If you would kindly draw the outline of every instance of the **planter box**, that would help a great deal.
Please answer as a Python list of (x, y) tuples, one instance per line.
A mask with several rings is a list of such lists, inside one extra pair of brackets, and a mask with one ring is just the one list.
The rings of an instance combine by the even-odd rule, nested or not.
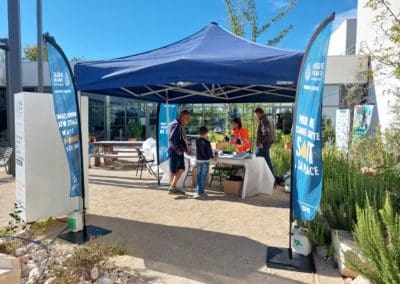
[(340, 273), (344, 276), (354, 278), (359, 275), (353, 271), (345, 265), (344, 253), (348, 251), (354, 251), (355, 246), (355, 242), (351, 232), (339, 230), (331, 230), (332, 244), (334, 248), (334, 257), (337, 262)]

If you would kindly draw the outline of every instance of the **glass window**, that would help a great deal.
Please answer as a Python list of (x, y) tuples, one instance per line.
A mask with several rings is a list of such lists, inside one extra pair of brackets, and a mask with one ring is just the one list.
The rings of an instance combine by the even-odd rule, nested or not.
[(0, 106), (0, 146), (6, 146), (8, 142), (7, 135), (7, 110), (6, 106)]
[(325, 85), (324, 87), (323, 100), (323, 105), (322, 114), (325, 119), (329, 119), (334, 125), (335, 123), (336, 115), (336, 111), (340, 106), (340, 94), (341, 86), (339, 85)]
[(7, 132), (7, 107), (6, 92), (5, 88), (1, 88), (0, 91), (0, 146), (6, 146), (8, 145)]
[(7, 105), (6, 94), (6, 90), (4, 88), (0, 88), (0, 106), (5, 106)]
[(92, 136), (96, 136), (96, 139), (103, 140), (106, 138), (105, 135), (105, 118), (104, 105), (104, 101), (100, 99), (89, 97), (89, 135)]

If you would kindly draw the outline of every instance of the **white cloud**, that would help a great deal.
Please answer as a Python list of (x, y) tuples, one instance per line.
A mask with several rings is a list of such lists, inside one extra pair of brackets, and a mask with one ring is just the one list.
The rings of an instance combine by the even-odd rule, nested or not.
[(289, 1), (290, 0), (267, 0), (266, 3), (272, 7), (272, 9), (277, 10), (285, 8), (288, 5)]
[(334, 30), (340, 26), (346, 19), (350, 19), (357, 18), (357, 8), (355, 8), (336, 14), (335, 20), (333, 23), (333, 30)]

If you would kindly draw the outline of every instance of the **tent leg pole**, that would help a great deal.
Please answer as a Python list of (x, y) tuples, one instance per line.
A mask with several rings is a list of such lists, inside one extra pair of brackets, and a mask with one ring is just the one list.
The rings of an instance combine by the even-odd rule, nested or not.
[(159, 140), (159, 136), (160, 128), (159, 130), (160, 115), (160, 111), (161, 103), (158, 103), (157, 108), (157, 114), (156, 131), (156, 136), (157, 160), (157, 173), (158, 185), (159, 187), (161, 183), (160, 180), (160, 173), (159, 169), (160, 161), (160, 149)]

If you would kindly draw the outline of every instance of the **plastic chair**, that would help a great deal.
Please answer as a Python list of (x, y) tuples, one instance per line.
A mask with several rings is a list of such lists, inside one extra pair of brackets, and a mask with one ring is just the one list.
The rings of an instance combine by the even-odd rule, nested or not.
[(8, 174), (8, 168), (9, 162), (12, 156), (13, 152), (13, 148), (11, 147), (7, 147), (3, 154), (0, 157), (0, 168), (3, 166)]

